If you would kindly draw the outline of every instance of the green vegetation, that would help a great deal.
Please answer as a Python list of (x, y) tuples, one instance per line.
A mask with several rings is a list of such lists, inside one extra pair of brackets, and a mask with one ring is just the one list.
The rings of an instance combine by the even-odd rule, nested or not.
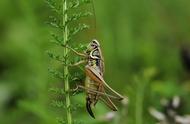
[[(189, 31), (190, 1), (186, 0), (162, 0), (158, 1), (128, 0), (94, 0), (96, 17), (92, 15), (93, 11), (92, 3), (78, 5), (76, 0), (69, 0), (67, 5), (74, 8), (64, 13), (66, 4), (61, 0), (48, 0), (49, 4), (43, 0), (34, 0), (30, 1), (24, 0), (13, 1), (9, 0), (1, 0), (0, 3), (0, 124), (45, 124), (68, 123), (95, 124), (155, 124), (156, 120), (149, 114), (148, 109), (153, 106), (160, 111), (163, 111), (159, 101), (163, 98), (170, 98), (176, 95), (181, 96), (184, 103), (183, 108), (179, 111), (183, 114), (190, 114), (190, 101), (189, 97), (190, 93), (190, 79), (188, 69), (182, 62), (182, 44), (188, 48), (188, 43), (190, 42)], [(78, 61), (80, 58), (68, 50), (65, 46), (66, 44), (77, 50), (82, 52), (87, 44), (94, 38), (100, 42), (105, 60), (105, 79), (110, 86), (120, 93), (129, 98), (129, 104), (116, 102), (119, 110), (113, 120), (105, 118), (105, 114), (110, 111), (105, 105), (99, 102), (93, 112), (97, 115), (96, 119), (92, 119), (85, 110), (85, 93), (81, 93), (74, 96), (68, 91), (74, 89), (77, 82), (82, 84), (85, 76), (83, 66), (68, 68), (68, 64)], [(67, 20), (72, 21), (66, 25)], [(51, 39), (54, 43), (50, 43)], [(79, 1), (87, 2), (86, 0)]]
[[(52, 18), (51, 16), (50, 25), (59, 31), (55, 32), (61, 35), (58, 35), (54, 33), (52, 34), (53, 38), (53, 43), (57, 44), (58, 46), (63, 48), (62, 49), (63, 55), (58, 55), (49, 51), (48, 52), (49, 57), (56, 61), (60, 62), (63, 67), (63, 71), (58, 71), (51, 69), (50, 70), (54, 77), (57, 77), (62, 79), (64, 86), (60, 88), (60, 86), (55, 88), (51, 88), (50, 91), (53, 91), (59, 93), (57, 94), (58, 96), (61, 91), (62, 94), (60, 95), (64, 95), (65, 99), (66, 100), (59, 100), (53, 101), (52, 105), (61, 108), (65, 108), (66, 114), (66, 118), (58, 119), (58, 122), (62, 123), (71, 124), (73, 123), (72, 116), (72, 112), (71, 110), (73, 106), (77, 106), (71, 104), (71, 97), (70, 95), (73, 89), (70, 88), (70, 83), (79, 77), (74, 76), (74, 74), (70, 73), (69, 69), (69, 65), (71, 65), (71, 57), (74, 58), (74, 55), (70, 55), (68, 47), (70, 47), (71, 42), (77, 41), (78, 40), (73, 40), (73, 37), (80, 32), (84, 30), (89, 28), (89, 26), (88, 25), (79, 23), (78, 26), (73, 26), (72, 22), (73, 23), (76, 24), (82, 17), (86, 17), (92, 15), (89, 11), (83, 12), (73, 12), (72, 14), (72, 11), (76, 11), (77, 8), (78, 10), (80, 6), (83, 5), (90, 3), (90, 0), (80, 0), (75, 1), (59, 0), (57, 1), (47, 0), (47, 3), (52, 10), (52, 11), (56, 13)], [(80, 45), (78, 48), (80, 49)], [(58, 48), (56, 47), (56, 49), (60, 49)]]

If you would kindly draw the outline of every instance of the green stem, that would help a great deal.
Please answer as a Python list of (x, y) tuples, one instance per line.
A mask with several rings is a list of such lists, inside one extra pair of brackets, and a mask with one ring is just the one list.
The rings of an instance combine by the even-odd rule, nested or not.
[(135, 113), (135, 118), (136, 124), (143, 124), (143, 103), (145, 92), (146, 87), (149, 82), (149, 80), (144, 80), (143, 82), (138, 80), (137, 81), (137, 90), (136, 97), (135, 110), (136, 108)]
[[(68, 66), (68, 48), (66, 47), (64, 47), (64, 53), (63, 53), (65, 58), (64, 73), (64, 83), (65, 87), (64, 85), (65, 90), (66, 104), (66, 110), (67, 120), (67, 124), (72, 124), (72, 119), (70, 106), (71, 106), (70, 100), (70, 96), (69, 91), (70, 89), (68, 76), (69, 73), (68, 68), (67, 64)], [(64, 28), (63, 32), (64, 42), (63, 40), (64, 45), (66, 45), (68, 40), (68, 28), (66, 24), (68, 17), (66, 10), (67, 12), (67, 1), (65, 0), (63, 0), (63, 24)]]
[(136, 108), (135, 117), (136, 124), (142, 124), (143, 120), (143, 104), (144, 94), (144, 90), (142, 86), (138, 86), (136, 95), (136, 99), (135, 108)]

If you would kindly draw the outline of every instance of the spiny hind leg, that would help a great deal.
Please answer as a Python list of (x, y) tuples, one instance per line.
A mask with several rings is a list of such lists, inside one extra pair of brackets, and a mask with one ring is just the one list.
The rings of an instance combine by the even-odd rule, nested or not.
[[(100, 95), (102, 94), (96, 93), (95, 98), (94, 107), (98, 101), (98, 99), (102, 96)], [(98, 90), (99, 92), (103, 92), (103, 86), (102, 85), (98, 85)], [(105, 92), (104, 91), (104, 93), (105, 93)]]
[(84, 90), (86, 90), (90, 93), (92, 93), (96, 94), (97, 93), (103, 96), (107, 96), (107, 97), (119, 100), (121, 98), (111, 95), (110, 95), (104, 92), (97, 91), (91, 88), (83, 87), (85, 86), (78, 85), (78, 88), (80, 88)]

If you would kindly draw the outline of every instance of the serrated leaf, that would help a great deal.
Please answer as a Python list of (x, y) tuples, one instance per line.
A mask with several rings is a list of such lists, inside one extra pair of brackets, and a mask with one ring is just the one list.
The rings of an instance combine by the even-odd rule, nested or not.
[(53, 107), (64, 108), (65, 108), (65, 103), (63, 101), (53, 100), (52, 100), (51, 104)]
[(80, 4), (81, 3), (91, 3), (91, 0), (81, 0)]
[(70, 30), (70, 37), (71, 37), (82, 31), (86, 29), (89, 29), (89, 26), (85, 24), (79, 24), (78, 26)]
[(75, 120), (74, 119), (73, 124), (84, 124), (84, 121), (79, 120)]
[(50, 88), (49, 91), (54, 93), (57, 94), (65, 95), (66, 94), (64, 90), (65, 89), (59, 88)]
[(56, 70), (52, 69), (48, 69), (49, 72), (56, 78), (64, 79), (63, 73), (60, 72)]
[(69, 17), (67, 22), (65, 23), (67, 24), (74, 21), (79, 20), (79, 19), (84, 17), (91, 16), (93, 14), (90, 12), (79, 12), (81, 13), (73, 14)]
[(45, 1), (49, 6), (52, 10), (53, 11), (57, 13), (57, 14), (61, 14), (61, 7), (56, 7), (58, 6), (54, 1), (50, 0), (45, 0)]
[(60, 30), (64, 29), (64, 25), (63, 27), (62, 24), (57, 23), (59, 22), (55, 22), (51, 21), (53, 22), (47, 22), (47, 24), (48, 24), (54, 28), (60, 29)]
[(65, 27), (63, 26), (62, 25), (62, 21), (58, 19), (58, 18), (53, 16), (49, 16), (49, 21), (45, 23), (48, 24), (54, 28), (61, 29), (61, 30)]
[(69, 9), (76, 8), (80, 5), (80, 4), (79, 0), (75, 0), (77, 1), (73, 1), (69, 3), (68, 7)]
[(91, 3), (91, 0), (75, 0), (71, 2), (70, 1), (68, 8), (70, 9), (77, 8), (82, 5), (86, 4)]
[(80, 43), (77, 48), (74, 49), (84, 50), (83, 51), (87, 49), (88, 44), (82, 44)]
[(55, 118), (57, 119), (57, 123), (62, 124), (67, 124), (65, 120), (62, 118)]
[(75, 111), (80, 108), (82, 108), (84, 107), (80, 104), (73, 104), (75, 105), (71, 105), (71, 110), (74, 111)]
[(50, 51), (47, 51), (48, 56), (53, 59), (58, 61), (64, 63), (65, 61), (64, 57), (61, 56), (54, 53)]
[[(49, 42), (56, 44), (55, 45), (66, 47), (65, 46), (63, 43), (64, 38), (62, 37), (57, 36), (59, 35), (52, 34), (53, 39)], [(69, 38), (66, 42), (68, 43), (69, 42)]]

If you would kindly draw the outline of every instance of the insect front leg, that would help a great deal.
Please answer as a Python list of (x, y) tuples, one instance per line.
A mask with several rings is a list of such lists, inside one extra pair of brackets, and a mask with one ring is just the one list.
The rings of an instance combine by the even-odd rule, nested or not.
[(87, 60), (82, 60), (73, 64), (68, 65), (72, 67), (78, 66), (82, 64), (87, 63)]
[(62, 46), (67, 48), (77, 55), (83, 57), (87, 57), (87, 55), (83, 53), (81, 53), (66, 45), (62, 45)]
[(63, 64), (64, 66), (75, 67), (80, 65), (83, 64), (87, 63), (87, 60), (81, 60), (75, 63), (65, 64), (63, 61)]

